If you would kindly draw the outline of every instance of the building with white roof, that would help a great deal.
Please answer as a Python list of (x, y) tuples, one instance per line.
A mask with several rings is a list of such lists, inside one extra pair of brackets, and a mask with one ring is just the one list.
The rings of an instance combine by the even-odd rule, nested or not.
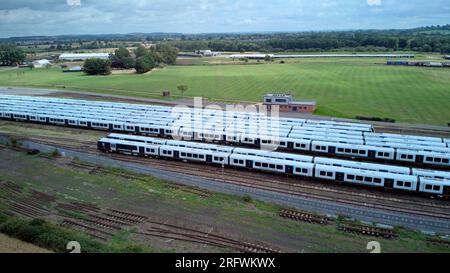
[(63, 53), (65, 54), (61, 54), (59, 57), (60, 60), (69, 61), (83, 61), (89, 59), (97, 58), (98, 59), (105, 59), (103, 60), (109, 59), (110, 54), (108, 53), (78, 53), (80, 54), (72, 53)]

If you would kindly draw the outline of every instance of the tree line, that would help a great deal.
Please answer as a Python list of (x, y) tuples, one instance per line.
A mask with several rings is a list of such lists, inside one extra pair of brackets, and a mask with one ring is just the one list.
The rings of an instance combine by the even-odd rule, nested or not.
[(15, 45), (9, 44), (0, 44), (0, 65), (3, 66), (9, 66), (23, 63), (26, 57), (26, 54), (20, 49)]
[(192, 51), (200, 49), (209, 49), (215, 51), (224, 51), (243, 52), (250, 51), (273, 52), (332, 51), (344, 50), (347, 51), (412, 51), (446, 53), (450, 53), (450, 25), (434, 27), (426, 27), (417, 29), (405, 30), (355, 31), (329, 32), (293, 33), (249, 34), (242, 34), (215, 36), (195, 36), (167, 42), (166, 43), (176, 47), (183, 51)]
[(83, 71), (87, 74), (92, 75), (110, 75), (112, 69), (135, 69), (138, 74), (146, 73), (157, 67), (164, 65), (170, 65), (175, 64), (178, 53), (178, 49), (170, 45), (164, 44), (160, 44), (155, 47), (148, 49), (141, 45), (131, 53), (127, 48), (121, 47), (116, 50), (114, 55), (111, 55), (109, 60), (91, 59), (86, 60), (83, 67)]

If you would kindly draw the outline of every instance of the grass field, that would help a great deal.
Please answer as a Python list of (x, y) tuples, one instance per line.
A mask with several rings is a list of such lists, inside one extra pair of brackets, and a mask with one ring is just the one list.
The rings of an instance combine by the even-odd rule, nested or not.
[(63, 85), (70, 89), (146, 98), (161, 98), (161, 90), (170, 89), (173, 95), (180, 95), (175, 86), (182, 84), (190, 86), (185, 96), (201, 96), (214, 100), (239, 100), (255, 102), (261, 102), (263, 94), (270, 92), (291, 92), (298, 99), (314, 99), (318, 101), (318, 109), (316, 114), (353, 118), (358, 115), (393, 118), (400, 122), (445, 125), (450, 122), (450, 69), (439, 68), (397, 67), (382, 65), (383, 59), (316, 59), (282, 64), (277, 63), (253, 65), (214, 65), (172, 66), (144, 75), (85, 76), (81, 73), (63, 73), (58, 69), (45, 69), (7, 71), (0, 73), (0, 86), (11, 86), (59, 87)]

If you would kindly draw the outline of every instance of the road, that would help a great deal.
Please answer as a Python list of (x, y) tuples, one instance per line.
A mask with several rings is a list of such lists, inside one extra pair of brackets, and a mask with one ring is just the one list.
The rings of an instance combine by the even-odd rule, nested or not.
[[(178, 172), (167, 171), (139, 164), (121, 161), (102, 156), (57, 148), (64, 156), (80, 158), (80, 160), (103, 166), (120, 168), (140, 174), (149, 175), (165, 180), (206, 189), (210, 191), (223, 193), (241, 196), (248, 195), (255, 199), (274, 203), (303, 210), (311, 211), (331, 215), (344, 215), (361, 221), (372, 222), (394, 226), (402, 226), (417, 230), (429, 232), (435, 232), (443, 234), (450, 234), (450, 221), (441, 219), (410, 214), (379, 210), (369, 209), (362, 206), (343, 205), (338, 203), (321, 201), (313, 199), (307, 198), (248, 187), (235, 185), (224, 182), (210, 180), (195, 176), (177, 173)], [(55, 147), (36, 143), (29, 141), (23, 141), (23, 146), (32, 149), (37, 149), (43, 152), (50, 152), (54, 151)], [(7, 143), (8, 139), (4, 137), (0, 137), (0, 143)]]

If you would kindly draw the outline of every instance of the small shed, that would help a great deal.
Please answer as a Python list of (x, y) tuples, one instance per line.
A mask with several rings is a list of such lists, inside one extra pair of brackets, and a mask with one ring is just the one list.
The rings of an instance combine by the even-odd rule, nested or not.
[(313, 113), (316, 109), (317, 104), (316, 101), (310, 100), (295, 101), (291, 95), (287, 94), (267, 94), (264, 98), (264, 104), (267, 108), (268, 111), (272, 110), (272, 106), (278, 106), (281, 112), (294, 112), (309, 113)]

